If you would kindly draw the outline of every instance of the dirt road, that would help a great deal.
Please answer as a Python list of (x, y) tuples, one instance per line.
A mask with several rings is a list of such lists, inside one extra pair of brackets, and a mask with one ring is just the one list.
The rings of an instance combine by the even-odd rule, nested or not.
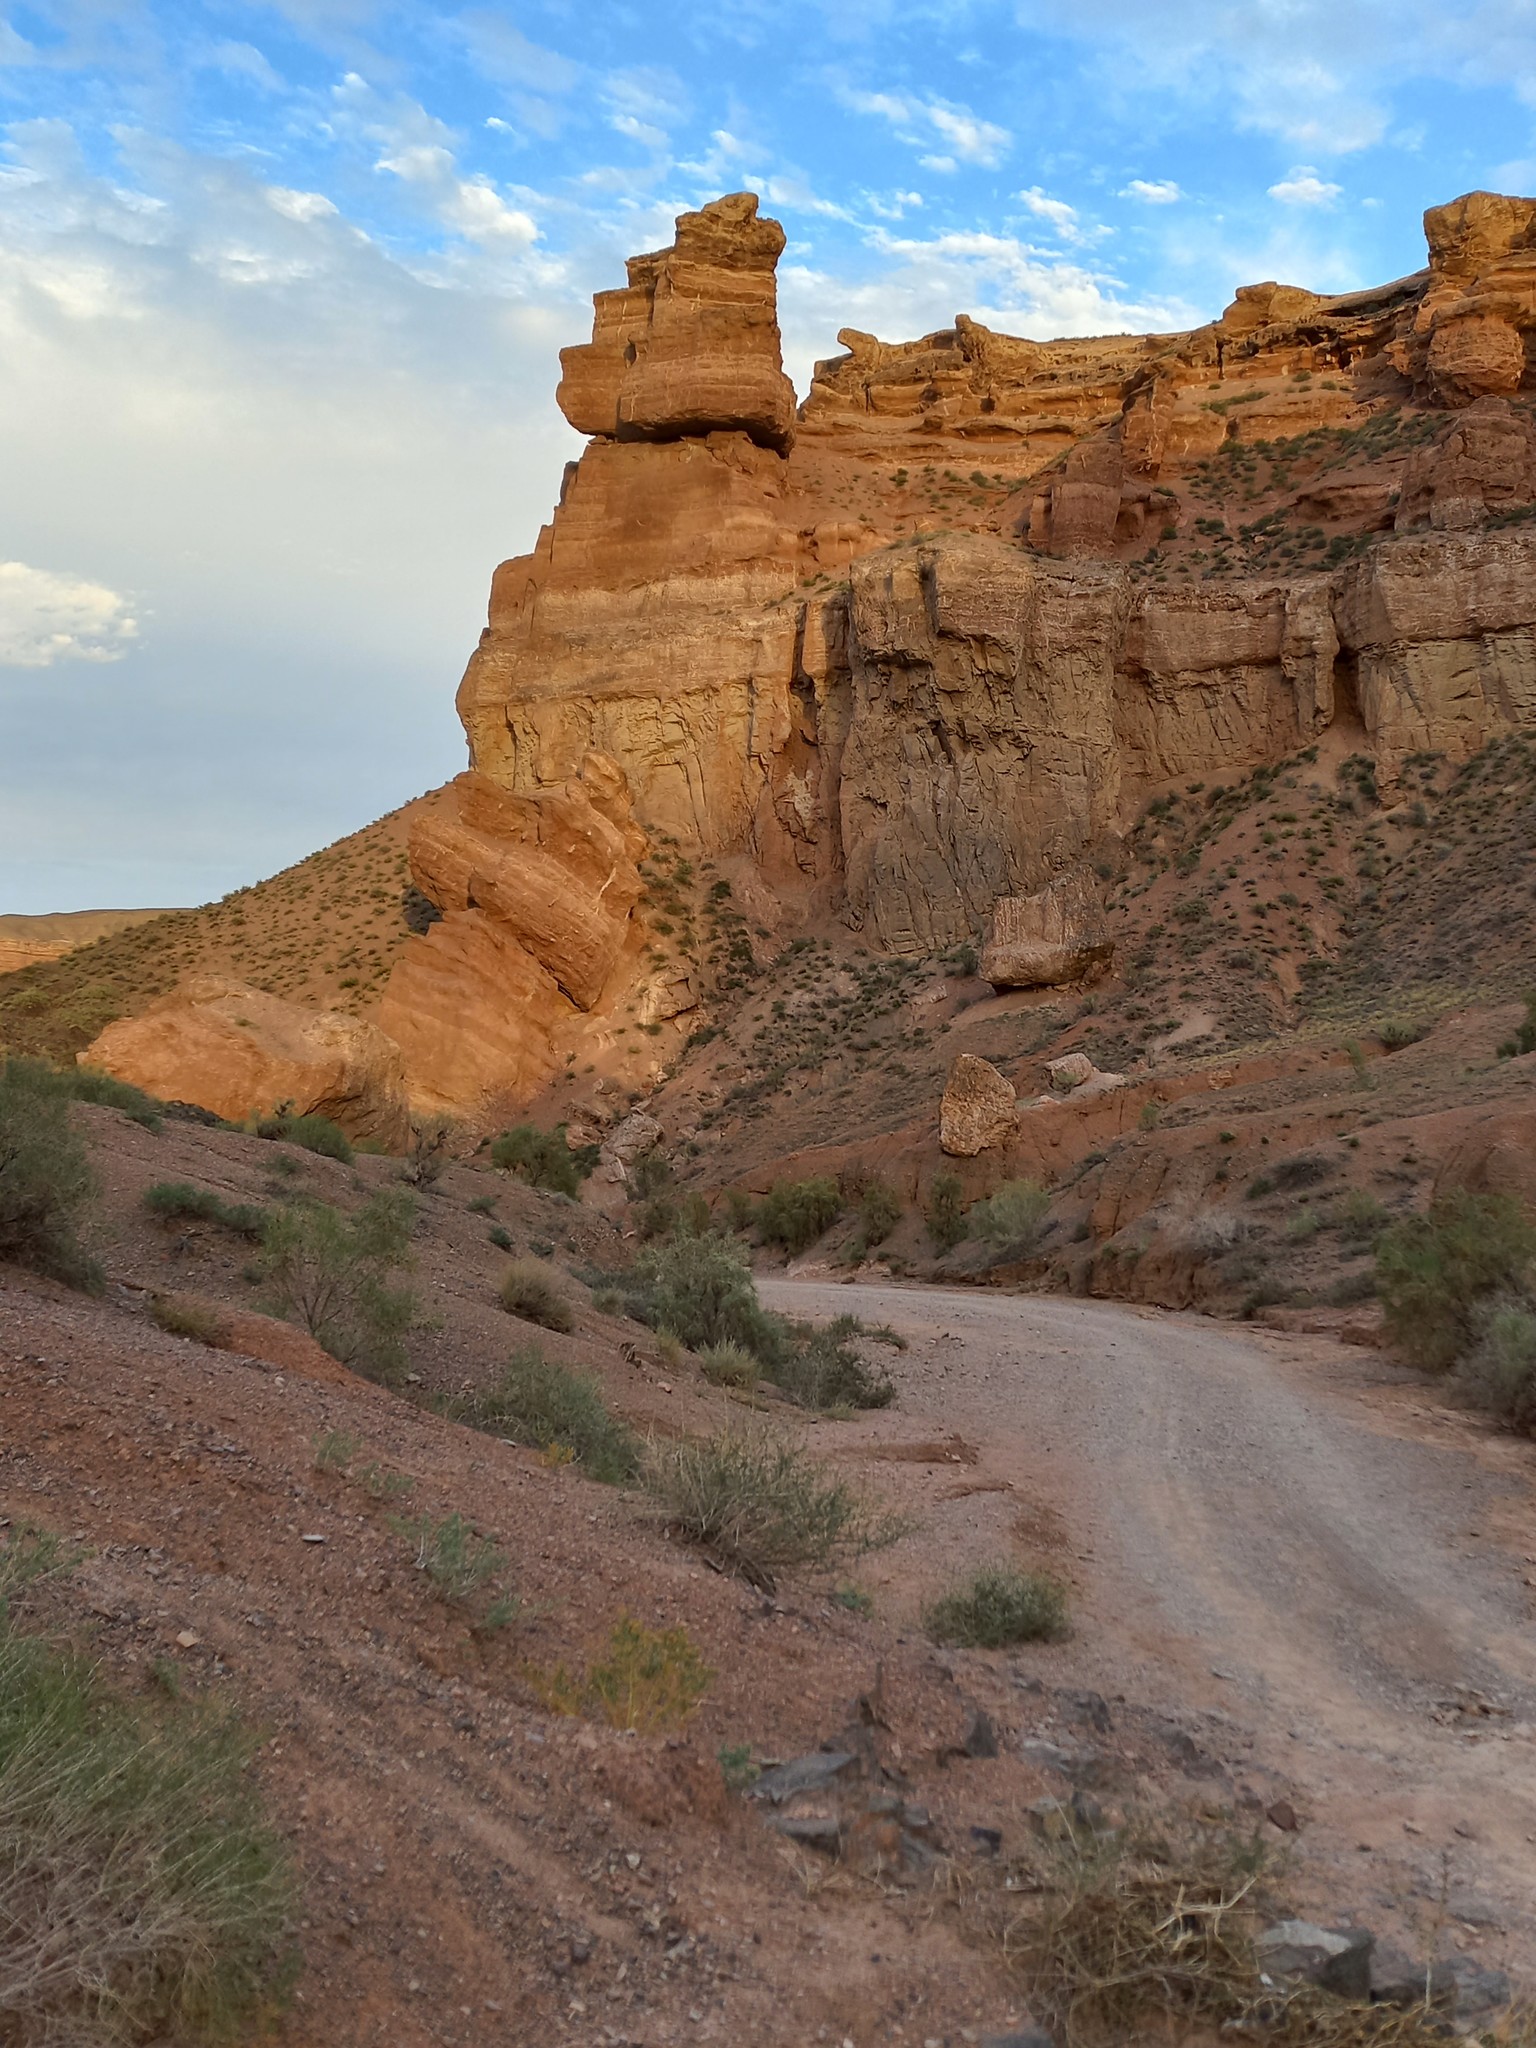
[(770, 1306), (815, 1320), (847, 1312), (894, 1326), (912, 1345), (894, 1364), (902, 1421), (920, 1416), (978, 1447), (977, 1488), (991, 1479), (1027, 1506), (1022, 1528), (1054, 1528), (1076, 1590), (1082, 1665), (1105, 1687), (1219, 1705), (1255, 1731), (1255, 1739), (1307, 1788), (1335, 1856), (1407, 1857), (1414, 1889), (1452, 1889), (1451, 1914), (1474, 1926), (1511, 1928), (1527, 1916), (1536, 1879), (1535, 1454), (1446, 1409), (1375, 1354), (1110, 1304), (944, 1290), (768, 1280), (760, 1288)]

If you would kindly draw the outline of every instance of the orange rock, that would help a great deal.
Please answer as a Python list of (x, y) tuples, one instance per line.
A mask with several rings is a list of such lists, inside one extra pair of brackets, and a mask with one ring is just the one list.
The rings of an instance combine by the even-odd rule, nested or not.
[(311, 1011), (244, 984), (209, 976), (190, 981), (137, 1016), (110, 1024), (79, 1057), (80, 1064), (113, 1075), (163, 1099), (192, 1102), (235, 1122), (290, 1104), (296, 1112), (328, 1115), (353, 1137), (397, 1150), (406, 1137), (407, 1117), (400, 1049), (373, 1024), (345, 1013)]
[(991, 1063), (973, 1055), (961, 1054), (953, 1061), (942, 1098), (940, 1114), (940, 1146), (945, 1153), (957, 1157), (974, 1157), (980, 1152), (1006, 1143), (1013, 1136), (1017, 1120), (1015, 1091), (1012, 1083)]
[(1080, 865), (1059, 876), (1034, 896), (1000, 898), (994, 907), (991, 931), (981, 962), (982, 977), (997, 987), (1042, 987), (1078, 981), (1108, 966), (1115, 950), (1106, 930), (1102, 895), (1090, 871)]

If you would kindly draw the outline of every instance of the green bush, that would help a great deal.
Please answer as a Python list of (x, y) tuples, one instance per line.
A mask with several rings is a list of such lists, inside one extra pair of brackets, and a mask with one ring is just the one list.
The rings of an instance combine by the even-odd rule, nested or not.
[(1427, 1036), (1429, 1027), (1422, 1023), (1406, 1019), (1388, 1019), (1375, 1026), (1375, 1032), (1385, 1051), (1389, 1053), (1404, 1049)]
[(1342, 1237), (1349, 1242), (1373, 1243), (1390, 1221), (1390, 1211), (1368, 1190), (1349, 1188), (1334, 1207), (1332, 1217)]
[(77, 1066), (62, 1070), (58, 1078), (63, 1092), (73, 1099), (113, 1108), (148, 1130), (159, 1132), (164, 1126), (164, 1106), (160, 1101), (134, 1086), (97, 1070)]
[(1384, 1232), (1376, 1245), (1376, 1277), (1388, 1334), (1411, 1362), (1429, 1370), (1446, 1371), (1476, 1343), (1480, 1310), (1492, 1295), (1519, 1293), (1536, 1257), (1536, 1219), (1512, 1196), (1475, 1194), (1463, 1190), (1435, 1199), (1427, 1213), (1403, 1219)]
[(315, 1113), (297, 1115), (284, 1109), (256, 1122), (256, 1135), (264, 1139), (292, 1143), (313, 1153), (347, 1164), (352, 1164), (354, 1155), (352, 1146), (340, 1126), (328, 1117)]
[(859, 1211), (861, 1248), (866, 1251), (885, 1241), (903, 1215), (903, 1205), (895, 1190), (881, 1178), (875, 1177), (866, 1182), (859, 1197)]
[(402, 1189), (374, 1195), (350, 1218), (327, 1204), (306, 1202), (280, 1206), (271, 1213), (265, 1226), (258, 1269), (275, 1311), (301, 1323), (331, 1356), (372, 1377), (389, 1381), (408, 1364), (403, 1339), (417, 1312), (413, 1290), (391, 1284), (393, 1276), (408, 1266), (416, 1202)]
[(1001, 1648), (1024, 1642), (1061, 1640), (1069, 1631), (1065, 1590), (1058, 1582), (1044, 1575), (1021, 1573), (1007, 1566), (981, 1568), (969, 1581), (936, 1600), (925, 1612), (923, 1625), (936, 1642), (962, 1647)]
[(280, 1842), (266, 1823), (247, 1774), (250, 1746), (232, 1724), (182, 1704), (153, 1708), (124, 1700), (88, 1665), (28, 1636), (0, 1609), (0, 2034), (18, 2044), (70, 2043), (70, 2048), (121, 2048), (155, 2039), (252, 2037), (283, 1992), (294, 1906), (293, 1876)]
[(873, 1369), (853, 1346), (852, 1339), (869, 1334), (861, 1321), (847, 1314), (822, 1327), (795, 1325), (770, 1370), (775, 1383), (799, 1405), (812, 1410), (843, 1408), (875, 1409), (890, 1405), (896, 1390), (888, 1376)]
[(513, 1315), (558, 1333), (569, 1333), (575, 1324), (571, 1302), (548, 1267), (537, 1259), (516, 1259), (507, 1270), (500, 1288), (501, 1306)]
[(666, 1509), (668, 1522), (679, 1534), (707, 1549), (721, 1564), (770, 1593), (781, 1574), (827, 1565), (844, 1556), (863, 1553), (902, 1534), (901, 1525), (879, 1515), (844, 1481), (832, 1478), (788, 1443), (764, 1433), (738, 1434), (723, 1432), (706, 1441), (654, 1444), (647, 1458), (644, 1480)]
[(575, 1198), (582, 1182), (596, 1165), (597, 1147), (574, 1149), (568, 1145), (565, 1124), (546, 1132), (524, 1123), (498, 1136), (491, 1145), (490, 1157), (493, 1168), (512, 1174), (534, 1187)]
[(1028, 1178), (1005, 1182), (990, 1198), (974, 1206), (968, 1220), (972, 1233), (980, 1235), (995, 1246), (1021, 1254), (1032, 1249), (1039, 1240), (1050, 1205), (1050, 1195), (1044, 1187)]
[(1484, 1303), (1477, 1316), (1478, 1332), (1475, 1344), (1455, 1367), (1455, 1382), (1466, 1399), (1520, 1433), (1536, 1435), (1536, 1302), (1528, 1296), (1495, 1296)]
[(653, 1329), (670, 1331), (695, 1353), (722, 1343), (738, 1343), (765, 1362), (778, 1354), (780, 1325), (762, 1309), (744, 1251), (724, 1238), (678, 1236), (643, 1251), (625, 1288), (633, 1312)]
[[(439, 1521), (425, 1515), (413, 1522), (397, 1521), (391, 1525), (413, 1546), (415, 1567), (426, 1575), (445, 1601), (465, 1606), (491, 1590), (506, 1562), (505, 1553), (488, 1540), (479, 1536), (459, 1512), (455, 1511)], [(489, 1630), (504, 1626), (514, 1618), (520, 1605), (515, 1595), (503, 1593), (494, 1598), (479, 1622), (480, 1629)]]
[(1499, 1045), (1497, 1049), (1499, 1058), (1521, 1056), (1536, 1051), (1536, 990), (1525, 996), (1526, 1015), (1513, 1036)]
[(836, 1181), (826, 1176), (796, 1183), (777, 1182), (758, 1205), (755, 1221), (765, 1242), (780, 1245), (792, 1255), (805, 1250), (829, 1229), (842, 1213), (842, 1197)]
[(962, 1184), (956, 1175), (941, 1172), (931, 1183), (925, 1213), (925, 1222), (930, 1239), (937, 1251), (946, 1253), (960, 1243), (967, 1234), (967, 1226)]
[(9, 1261), (93, 1290), (101, 1284), (98, 1270), (82, 1249), (77, 1232), (94, 1185), (83, 1143), (69, 1124), (68, 1098), (43, 1062), (10, 1060), (0, 1070), (0, 1262)]
[(214, 1191), (197, 1187), (187, 1182), (161, 1182), (148, 1187), (142, 1198), (144, 1207), (153, 1215), (164, 1220), (192, 1219), (210, 1221), (253, 1239), (260, 1238), (268, 1220), (268, 1211), (257, 1205), (227, 1202)]
[(588, 1477), (610, 1484), (622, 1484), (633, 1478), (640, 1468), (640, 1444), (627, 1426), (609, 1412), (597, 1379), (550, 1362), (535, 1345), (514, 1353), (495, 1388), (462, 1395), (447, 1406), (450, 1417), (487, 1433), (546, 1450), (557, 1445), (569, 1450)]

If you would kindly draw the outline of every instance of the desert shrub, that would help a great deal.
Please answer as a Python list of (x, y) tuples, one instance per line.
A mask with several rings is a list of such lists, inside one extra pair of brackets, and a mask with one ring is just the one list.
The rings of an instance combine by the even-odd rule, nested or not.
[(613, 1628), (606, 1657), (589, 1665), (585, 1673), (576, 1677), (563, 1664), (548, 1672), (529, 1671), (528, 1677), (540, 1699), (553, 1711), (573, 1714), (586, 1712), (618, 1729), (657, 1734), (682, 1726), (703, 1697), (713, 1676), (685, 1629), (651, 1630), (627, 1615)]
[(1406, 1019), (1388, 1019), (1375, 1026), (1375, 1034), (1386, 1052), (1391, 1053), (1405, 1048), (1422, 1040), (1428, 1033), (1428, 1025)]
[(965, 1237), (967, 1228), (962, 1183), (954, 1174), (943, 1173), (936, 1176), (930, 1185), (929, 1196), (925, 1211), (925, 1221), (930, 1240), (941, 1254), (952, 1249)]
[(995, 1246), (1018, 1252), (1029, 1251), (1038, 1241), (1050, 1206), (1050, 1195), (1044, 1187), (1029, 1179), (1019, 1179), (1004, 1183), (989, 1199), (975, 1205), (968, 1220), (972, 1233), (980, 1235)]
[(634, 1313), (654, 1329), (670, 1331), (694, 1352), (726, 1342), (739, 1344), (765, 1361), (775, 1356), (779, 1347), (778, 1323), (760, 1305), (746, 1256), (739, 1247), (721, 1237), (676, 1237), (643, 1251), (624, 1290)]
[(160, 1101), (133, 1085), (96, 1070), (78, 1067), (60, 1071), (59, 1082), (63, 1093), (74, 1099), (115, 1109), (146, 1129), (157, 1132), (164, 1127), (164, 1106)]
[(514, 1241), (511, 1235), (503, 1225), (497, 1224), (491, 1227), (487, 1233), (488, 1241), (496, 1248), (510, 1253), (514, 1248)]
[(546, 1450), (554, 1446), (567, 1447), (588, 1477), (610, 1484), (623, 1484), (640, 1470), (640, 1446), (630, 1429), (609, 1411), (597, 1379), (547, 1360), (535, 1345), (515, 1352), (495, 1387), (466, 1394), (449, 1404), (447, 1413), (454, 1419), (493, 1435)]
[(1315, 1154), (1302, 1153), (1274, 1162), (1269, 1173), (1275, 1190), (1295, 1191), (1318, 1185), (1337, 1171), (1336, 1166), (1328, 1160)]
[(935, 1642), (969, 1648), (1001, 1648), (1022, 1642), (1059, 1640), (1069, 1633), (1066, 1592), (1060, 1582), (1046, 1576), (996, 1566), (979, 1569), (966, 1583), (935, 1600), (924, 1613), (924, 1626)]
[(1342, 1237), (1351, 1242), (1373, 1242), (1390, 1221), (1390, 1211), (1373, 1195), (1364, 1189), (1348, 1189), (1333, 1208), (1333, 1219)]
[(179, 1703), (156, 1709), (120, 1698), (91, 1666), (29, 1636), (0, 1608), (0, 2032), (19, 2047), (122, 2048), (152, 2039), (250, 2035), (282, 1992), (294, 1902), (291, 1872), (279, 1840), (266, 1824), (246, 1771), (251, 1747), (233, 1724)]
[(295, 1114), (288, 1110), (279, 1110), (272, 1115), (257, 1120), (256, 1135), (264, 1139), (291, 1143), (311, 1152), (347, 1164), (353, 1161), (353, 1148), (342, 1129), (330, 1118), (318, 1113)]
[(410, 1288), (391, 1284), (393, 1276), (408, 1266), (415, 1201), (401, 1189), (377, 1193), (350, 1218), (328, 1204), (306, 1202), (281, 1205), (270, 1214), (264, 1230), (258, 1270), (276, 1312), (302, 1324), (330, 1356), (373, 1377), (388, 1381), (405, 1368), (404, 1336), (415, 1317), (417, 1299)]
[(726, 1431), (706, 1441), (654, 1444), (648, 1455), (644, 1480), (665, 1508), (669, 1525), (680, 1535), (708, 1550), (721, 1564), (763, 1590), (773, 1591), (780, 1574), (829, 1565), (843, 1556), (862, 1553), (902, 1534), (900, 1525), (880, 1515), (844, 1481), (832, 1477), (788, 1443), (765, 1433), (737, 1434)]
[(513, 1315), (558, 1333), (569, 1333), (575, 1324), (572, 1304), (550, 1269), (537, 1259), (516, 1259), (507, 1270), (500, 1286), (500, 1305)]
[(193, 1219), (214, 1222), (239, 1234), (255, 1239), (262, 1235), (268, 1220), (268, 1211), (257, 1205), (227, 1202), (214, 1191), (197, 1187), (187, 1182), (161, 1182), (148, 1187), (142, 1198), (144, 1207), (153, 1215), (163, 1220)]
[(1373, 1271), (1362, 1269), (1342, 1276), (1328, 1288), (1324, 1297), (1327, 1305), (1337, 1307), (1354, 1306), (1375, 1298), (1376, 1280)]
[(451, 1145), (456, 1130), (451, 1119), (440, 1117), (412, 1119), (410, 1124), (404, 1178), (412, 1185), (427, 1188), (434, 1187), (452, 1160)]
[(1468, 1400), (1514, 1430), (1536, 1435), (1536, 1303), (1531, 1297), (1499, 1295), (1484, 1302), (1477, 1315), (1477, 1340), (1455, 1367), (1456, 1386)]
[(1430, 1370), (1445, 1371), (1472, 1348), (1478, 1336), (1478, 1314), (1491, 1295), (1518, 1294), (1536, 1256), (1536, 1221), (1518, 1200), (1510, 1196), (1475, 1194), (1460, 1190), (1436, 1199), (1425, 1214), (1402, 1219), (1383, 1233), (1376, 1245), (1376, 1278), (1388, 1334), (1413, 1363)]
[[(505, 1553), (478, 1533), (456, 1510), (438, 1521), (426, 1515), (413, 1522), (397, 1521), (392, 1526), (412, 1545), (415, 1568), (425, 1574), (445, 1601), (465, 1607), (491, 1591), (506, 1562)], [(520, 1604), (515, 1596), (502, 1592), (491, 1599), (477, 1626), (486, 1631), (505, 1626), (514, 1618)]]
[(1497, 1049), (1499, 1058), (1521, 1056), (1536, 1051), (1536, 990), (1525, 997), (1526, 1015), (1513, 1036), (1499, 1045)]
[(766, 1243), (781, 1245), (791, 1256), (806, 1249), (827, 1231), (842, 1213), (842, 1199), (836, 1181), (827, 1176), (796, 1183), (777, 1181), (757, 1207), (755, 1222)]
[(736, 1343), (727, 1342), (706, 1347), (699, 1354), (699, 1365), (704, 1378), (713, 1386), (749, 1391), (755, 1387), (761, 1372), (760, 1362), (748, 1349)]
[(152, 1296), (149, 1308), (151, 1318), (161, 1330), (216, 1348), (227, 1341), (228, 1326), (224, 1316), (212, 1305), (164, 1295)]
[(672, 1165), (664, 1153), (654, 1147), (636, 1158), (630, 1171), (629, 1186), (632, 1200), (647, 1201), (661, 1194), (672, 1185), (675, 1177)]
[(899, 1197), (886, 1181), (876, 1177), (866, 1182), (859, 1197), (859, 1233), (864, 1250), (883, 1243), (903, 1215), (903, 1206)]
[(522, 1124), (500, 1135), (492, 1143), (490, 1154), (492, 1167), (510, 1173), (534, 1187), (575, 1198), (581, 1184), (596, 1164), (596, 1148), (570, 1148), (563, 1123), (551, 1131), (542, 1131), (531, 1124)]
[(792, 1326), (771, 1369), (774, 1382), (800, 1406), (814, 1410), (886, 1407), (894, 1400), (895, 1388), (888, 1376), (872, 1367), (854, 1346), (853, 1339), (870, 1334), (858, 1319), (847, 1314), (822, 1327)]
[(0, 1258), (82, 1286), (99, 1287), (99, 1273), (82, 1248), (78, 1236), (82, 1216), (94, 1187), (82, 1141), (70, 1126), (67, 1098), (42, 1062), (10, 1060), (0, 1070)]

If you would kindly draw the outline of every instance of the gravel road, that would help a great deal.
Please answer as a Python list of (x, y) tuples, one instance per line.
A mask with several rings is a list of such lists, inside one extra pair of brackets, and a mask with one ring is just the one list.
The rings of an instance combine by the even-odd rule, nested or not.
[(1024, 1499), (1047, 1503), (1066, 1530), (1082, 1610), (1105, 1675), (1129, 1671), (1142, 1692), (1224, 1702), (1359, 1827), (1479, 1840), (1479, 1880), (1529, 1902), (1536, 1872), (1536, 1652), (1532, 1605), (1536, 1456), (1410, 1389), (1378, 1355), (1111, 1304), (954, 1290), (771, 1279), (759, 1284), (769, 1306), (812, 1320), (847, 1313), (895, 1327), (912, 1345), (895, 1363), (900, 1408), (963, 1434)]

